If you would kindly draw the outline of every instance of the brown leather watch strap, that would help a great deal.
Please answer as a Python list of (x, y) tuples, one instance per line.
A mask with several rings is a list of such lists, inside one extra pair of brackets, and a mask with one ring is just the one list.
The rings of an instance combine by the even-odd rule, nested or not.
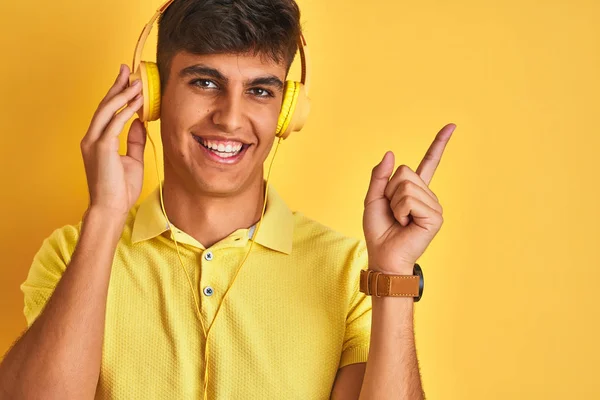
[(388, 275), (372, 270), (361, 270), (360, 277), (360, 291), (368, 295), (372, 295), (378, 297), (384, 296), (407, 297), (419, 298), (420, 276), (416, 275)]

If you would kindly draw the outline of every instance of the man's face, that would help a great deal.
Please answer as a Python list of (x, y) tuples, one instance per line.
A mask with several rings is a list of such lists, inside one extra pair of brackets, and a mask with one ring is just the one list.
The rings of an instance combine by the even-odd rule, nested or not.
[(286, 67), (258, 55), (224, 54), (197, 55), (186, 52), (180, 52), (174, 56), (166, 88), (162, 94), (161, 119), (161, 129), (165, 160), (165, 178), (175, 180), (189, 191), (224, 196), (234, 194), (263, 179), (262, 166), (273, 144), (279, 114), (281, 107)]

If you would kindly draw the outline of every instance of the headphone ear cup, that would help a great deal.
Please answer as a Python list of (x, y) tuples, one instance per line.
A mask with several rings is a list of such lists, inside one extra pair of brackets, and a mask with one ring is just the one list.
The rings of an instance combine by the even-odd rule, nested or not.
[(298, 132), (302, 130), (308, 118), (310, 111), (310, 100), (307, 94), (306, 89), (304, 84), (300, 83), (296, 104), (288, 130), (284, 137), (285, 139), (292, 132)]
[(160, 77), (157, 65), (156, 63), (142, 61), (137, 71), (130, 76), (130, 83), (139, 78), (142, 84), (143, 98), (143, 105), (137, 112), (142, 122), (146, 122), (158, 120), (160, 117), (161, 97), (160, 86)]
[(308, 117), (310, 109), (310, 102), (308, 98), (304, 84), (296, 81), (286, 81), (284, 93), (284, 98), (281, 111), (278, 122), (276, 136), (285, 139), (293, 132), (301, 131)]
[(299, 83), (295, 81), (286, 81), (284, 88), (284, 94), (282, 103), (282, 107), (279, 116), (277, 126), (276, 137), (283, 137), (283, 133), (287, 131), (293, 116), (294, 110), (296, 105), (298, 92), (299, 92), (298, 87)]

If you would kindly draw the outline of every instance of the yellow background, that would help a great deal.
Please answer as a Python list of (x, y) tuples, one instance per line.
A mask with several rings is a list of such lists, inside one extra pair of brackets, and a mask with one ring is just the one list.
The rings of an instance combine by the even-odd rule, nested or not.
[[(361, 236), (362, 203), (371, 171), (387, 149), (395, 151), (397, 161), (415, 169), (438, 129), (450, 121), (458, 125), (431, 186), (444, 207), (445, 225), (420, 261), (427, 275), (424, 299), (417, 305), (416, 332), (424, 386), (429, 399), (532, 399), (599, 398), (600, 328), (598, 286), (600, 281), (599, 140), (600, 4), (597, 0), (549, 1), (483, 1), (301, 0), (302, 20), (313, 58), (312, 114), (305, 130), (284, 142), (276, 160), (272, 181), (292, 208), (350, 235)], [(0, 110), (1, 204), (0, 353), (4, 353), (25, 326), (19, 285), (25, 278), (33, 254), (54, 228), (79, 221), (88, 201), (79, 144), (95, 108), (117, 74), (120, 63), (130, 63), (137, 35), (160, 1), (31, 1), (5, 1), (0, 14)], [(149, 145), (144, 196), (156, 183)], [(145, 52), (152, 61), (155, 48), (151, 40)]]

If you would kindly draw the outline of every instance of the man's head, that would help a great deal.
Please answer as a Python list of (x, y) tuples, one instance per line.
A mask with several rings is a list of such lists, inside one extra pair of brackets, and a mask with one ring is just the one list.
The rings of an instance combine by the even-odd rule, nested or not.
[[(189, 190), (225, 196), (239, 192), (262, 179), (262, 166), (272, 146), (283, 95), (283, 83), (295, 54), (300, 33), (299, 10), (294, 0), (175, 0), (164, 13), (159, 22), (157, 57), (162, 89), (161, 126), (165, 157), (165, 178), (177, 181)], [(241, 144), (243, 145), (239, 154), (232, 156), (223, 152), (234, 152)], [(218, 155), (205, 147), (216, 147), (222, 151)]]

